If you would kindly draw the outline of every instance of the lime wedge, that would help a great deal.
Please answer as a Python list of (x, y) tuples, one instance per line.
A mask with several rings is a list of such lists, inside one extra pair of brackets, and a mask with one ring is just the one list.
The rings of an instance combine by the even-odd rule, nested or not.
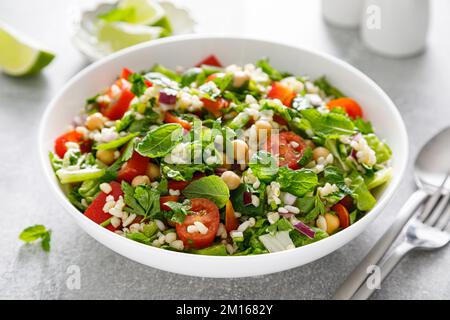
[(99, 42), (102, 42), (110, 46), (111, 50), (116, 51), (139, 43), (156, 39), (166, 36), (167, 32), (164, 28), (132, 24), (123, 22), (114, 22), (112, 23), (103, 23), (99, 25), (98, 34), (97, 38)]
[(43, 49), (38, 45), (34, 44), (31, 40), (27, 39), (19, 35), (9, 27), (0, 24), (0, 69), (5, 73), (12, 76), (24, 76), (33, 74), (38, 72), (50, 63), (55, 56), (53, 53)]
[(165, 12), (163, 8), (155, 1), (149, 0), (121, 0), (118, 4), (118, 9), (123, 9), (134, 8), (135, 12), (126, 22), (137, 24), (148, 25), (153, 25), (159, 21), (165, 16)]

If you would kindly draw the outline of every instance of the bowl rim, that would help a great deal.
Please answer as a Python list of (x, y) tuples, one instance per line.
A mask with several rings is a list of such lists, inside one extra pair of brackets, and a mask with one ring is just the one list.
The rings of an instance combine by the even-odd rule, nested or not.
[[(126, 48), (94, 62), (80, 71), (65, 84), (49, 102), (41, 119), (38, 134), (38, 148), (40, 156), (41, 167), (48, 183), (60, 203), (75, 220), (81, 228), (95, 239), (106, 245), (88, 232), (78, 219), (84, 219), (86, 223), (96, 226), (98, 232), (106, 238), (115, 237), (117, 241), (131, 242), (135, 245), (143, 247), (151, 254), (152, 252), (164, 254), (176, 258), (188, 258), (195, 256), (195, 260), (209, 261), (213, 260), (222, 261), (233, 261), (237, 263), (241, 261), (261, 262), (269, 256), (276, 258), (299, 252), (307, 248), (312, 251), (317, 247), (338, 242), (340, 237), (344, 241), (334, 249), (327, 253), (320, 255), (322, 257), (338, 249), (357, 236), (344, 237), (363, 224), (367, 225), (374, 220), (396, 192), (406, 170), (409, 157), (409, 145), (406, 127), (398, 109), (386, 93), (369, 77), (352, 65), (332, 55), (310, 47), (297, 45), (281, 41), (269, 40), (258, 37), (246, 36), (203, 34), (188, 34), (159, 39)], [(56, 102), (62, 97), (71, 86), (86, 74), (99, 66), (117, 58), (147, 47), (153, 47), (168, 43), (189, 41), (192, 40), (231, 40), (260, 42), (269, 45), (279, 45), (302, 51), (319, 57), (341, 66), (369, 84), (385, 101), (394, 117), (394, 122), (398, 125), (399, 145), (403, 152), (397, 156), (399, 170), (395, 174), (382, 198), (377, 200), (377, 205), (356, 223), (341, 231), (319, 241), (298, 248), (277, 252), (257, 255), (235, 256), (217, 256), (197, 255), (158, 248), (140, 243), (116, 234), (102, 227), (80, 213), (68, 200), (55, 178), (48, 159), (48, 151), (44, 140), (46, 124), (52, 111), (57, 108)]]

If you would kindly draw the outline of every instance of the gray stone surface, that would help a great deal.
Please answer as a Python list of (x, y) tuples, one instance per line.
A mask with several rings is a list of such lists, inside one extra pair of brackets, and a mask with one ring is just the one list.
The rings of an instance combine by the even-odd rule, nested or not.
[[(69, 23), (71, 11), (81, 2), (50, 0), (0, 1), (0, 19), (46, 44), (58, 53), (58, 57), (43, 74), (28, 79), (15, 79), (0, 74), (0, 194), (1, 204), (0, 235), (0, 298), (13, 299), (173, 299), (210, 298), (227, 299), (320, 299), (329, 297), (382, 233), (414, 188), (410, 169), (407, 173), (396, 196), (386, 209), (363, 234), (341, 249), (311, 264), (281, 273), (260, 277), (237, 279), (206, 279), (182, 276), (153, 269), (123, 258), (96, 242), (75, 225), (54, 198), (43, 180), (37, 156), (37, 130), (41, 116), (48, 102), (70, 77), (88, 64), (71, 45), (69, 39)], [(433, 1), (433, 17), (427, 51), (422, 55), (407, 59), (387, 59), (368, 52), (361, 43), (356, 31), (330, 28), (321, 20), (318, 2), (278, 0), (275, 11), (273, 2), (261, 1), (220, 1), (196, 0), (188, 3), (199, 22), (199, 32), (241, 34), (281, 40), (314, 47), (333, 54), (354, 65), (372, 78), (387, 92), (397, 105), (406, 123), (410, 139), (412, 159), (425, 141), (435, 133), (450, 123), (450, 90), (448, 76), (450, 65), (450, 39), (446, 12), (450, 10), (450, 2), (442, 0)], [(434, 252), (419, 252), (409, 255), (394, 271), (373, 298), (378, 299), (450, 298), (450, 280), (447, 272), (450, 262), (450, 247)], [(52, 249), (50, 254), (45, 253), (37, 246), (22, 245), (17, 238), (23, 228), (36, 223), (42, 223), (53, 229)], [(81, 290), (69, 290), (66, 285), (67, 269), (71, 265), (78, 265), (81, 270)], [(234, 15), (234, 19), (220, 17)]]

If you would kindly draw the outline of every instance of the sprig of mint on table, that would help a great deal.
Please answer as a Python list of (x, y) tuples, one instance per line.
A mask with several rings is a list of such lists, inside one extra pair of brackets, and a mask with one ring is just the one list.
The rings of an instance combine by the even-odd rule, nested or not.
[(23, 230), (19, 236), (19, 240), (20, 239), (26, 243), (30, 243), (34, 242), (39, 239), (41, 239), (41, 245), (43, 250), (47, 252), (51, 251), (50, 250), (51, 230), (47, 230), (45, 226), (41, 225), (35, 225), (27, 228)]

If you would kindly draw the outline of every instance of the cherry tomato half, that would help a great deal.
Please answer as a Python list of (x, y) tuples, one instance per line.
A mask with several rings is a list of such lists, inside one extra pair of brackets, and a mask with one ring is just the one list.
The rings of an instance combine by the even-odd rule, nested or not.
[(90, 151), (88, 150), (83, 150), (83, 145), (88, 143), (84, 139), (84, 135), (74, 130), (71, 131), (67, 132), (60, 136), (55, 140), (55, 146), (54, 144), (55, 153), (61, 158), (63, 158), (67, 150), (66, 144), (67, 142), (71, 142), (78, 143), (80, 146), (81, 151)]
[(165, 114), (164, 121), (166, 123), (176, 123), (180, 124), (183, 128), (189, 131), (192, 127), (191, 123), (187, 121), (176, 116), (170, 112), (166, 112)]
[(343, 205), (338, 203), (339, 204), (336, 204), (331, 208), (338, 216), (340, 223), (340, 227), (344, 229), (345, 228), (347, 228), (350, 224), (350, 217), (347, 209)]
[(228, 101), (222, 98), (218, 98), (215, 100), (211, 100), (204, 98), (199, 99), (203, 102), (203, 107), (217, 118), (221, 117), (222, 116), (222, 112), (221, 110), (228, 107), (229, 103)]
[(196, 63), (196, 67), (201, 67), (202, 65), (206, 65), (218, 67), (222, 67), (221, 63), (215, 55), (209, 55), (209, 56), (202, 60), (197, 64)]
[[(185, 247), (199, 249), (207, 247), (213, 242), (218, 229), (220, 218), (218, 207), (210, 200), (202, 198), (190, 199), (191, 203), (191, 210), (192, 214), (187, 215), (183, 223), (178, 223), (176, 226), (176, 231), (179, 239), (183, 241)], [(187, 227), (194, 224), (196, 221), (200, 222), (208, 228), (207, 234), (203, 234), (199, 232), (190, 233), (187, 231)]]
[(304, 150), (307, 146), (303, 139), (295, 133), (291, 132), (282, 132), (278, 135), (271, 135), (270, 144), (265, 144), (264, 149), (270, 152), (274, 155), (278, 155), (278, 166), (287, 166), (293, 170), (299, 169), (298, 161), (302, 158)]
[(272, 99), (279, 99), (285, 106), (290, 107), (293, 99), (294, 99), (296, 95), (295, 91), (294, 91), (285, 85), (282, 84), (278, 82), (274, 82), (268, 94), (268, 97)]
[(354, 119), (363, 117), (363, 113), (362, 109), (358, 103), (354, 100), (350, 98), (344, 97), (345, 98), (340, 98), (329, 101), (327, 105), (327, 108), (331, 110), (335, 108), (340, 107), (344, 109), (344, 110), (348, 115), (350, 117)]

